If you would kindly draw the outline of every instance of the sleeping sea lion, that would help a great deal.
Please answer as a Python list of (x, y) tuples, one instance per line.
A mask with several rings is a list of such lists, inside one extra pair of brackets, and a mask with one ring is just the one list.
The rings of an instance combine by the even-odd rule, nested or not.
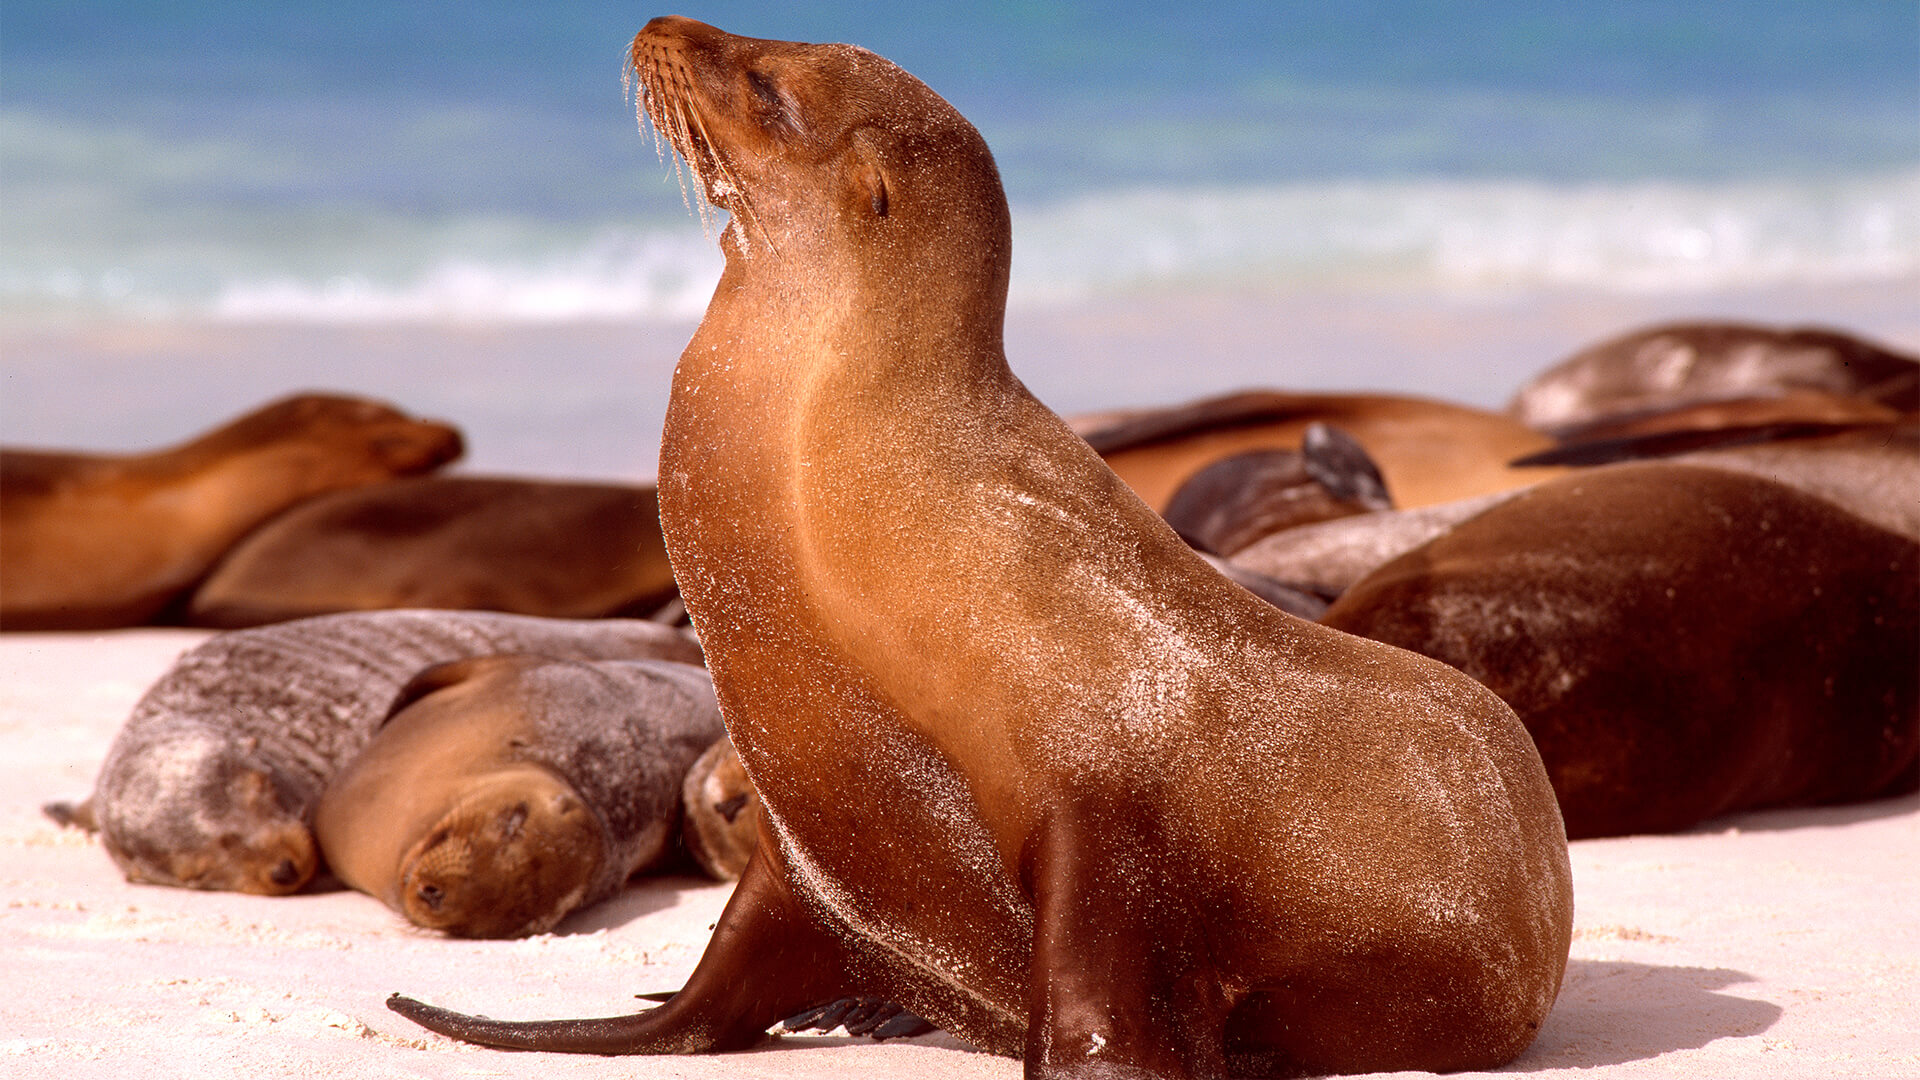
[(0, 627), (10, 630), (96, 629), (139, 625), (152, 620), (192, 587), (241, 536), (285, 508), (317, 494), (431, 470), (461, 455), (459, 432), (444, 424), (416, 420), (380, 403), (311, 393), (275, 402), (177, 447), (145, 454), (109, 455), (14, 449), (0, 450)]
[(331, 615), (218, 635), (187, 651), (140, 699), (109, 751), (91, 798), (81, 809), (48, 808), (99, 829), (106, 850), (132, 882), (283, 895), (297, 890), (312, 878), (320, 864), (309, 821), (325, 783), (369, 742), (399, 690), (420, 670), (445, 661), (502, 653), (534, 653), (563, 658), (701, 660), (694, 639), (677, 629), (635, 620), (571, 621), (479, 612), (395, 611)]
[(1920, 726), (1920, 543), (1868, 523), (1831, 503), (1759, 477), (1692, 465), (1636, 463), (1593, 469), (1544, 484), (1474, 517), (1362, 578), (1327, 611), (1323, 623), (1441, 659), (1485, 684), (1515, 708), (1541, 751), (1572, 838), (1674, 831), (1735, 810), (1863, 800), (1914, 789)]
[(496, 1045), (597, 1053), (714, 1051), (753, 1045), (782, 1016), (847, 993), (891, 1001), (984, 1049), (1024, 1058), (1028, 1076), (1213, 1076), (1253, 1068), (1266, 1073), (1488, 1068), (1531, 1043), (1558, 990), (1571, 933), (1570, 869), (1553, 794), (1523, 727), (1490, 692), (1441, 664), (1284, 615), (1218, 575), (1009, 372), (1001, 340), (1011, 244), (1008, 209), (991, 155), (976, 130), (920, 81), (861, 48), (742, 39), (683, 18), (651, 21), (631, 50), (643, 103), (712, 201), (729, 211), (723, 279), (674, 376), (659, 472), (663, 531), (734, 743), (761, 799), (761, 838), (688, 984), (659, 1008), (624, 1018), (520, 1024), (461, 1016), (395, 996), (389, 1006), (435, 1030)]
[(1216, 461), (1193, 475), (1172, 495), (1163, 514), (1170, 526), (1198, 550), (1227, 558), (1265, 536), (1300, 525), (1393, 508), (1380, 471), (1362, 446), (1339, 429), (1317, 422), (1307, 426), (1300, 451), (1273, 449), (1251, 451)]
[(1512, 468), (1509, 461), (1553, 445), (1549, 438), (1499, 414), (1445, 402), (1385, 394), (1300, 394), (1246, 390), (1177, 407), (1132, 413), (1109, 425), (1084, 432), (1085, 439), (1142, 499), (1162, 512), (1179, 486), (1212, 462), (1257, 449), (1300, 449), (1306, 428), (1314, 422), (1337, 426), (1351, 436), (1377, 464), (1396, 506), (1417, 507), (1530, 485), (1553, 474), (1550, 470)]
[(547, 931), (572, 911), (614, 894), (632, 874), (655, 864), (674, 849), (682, 778), (696, 757), (724, 732), (706, 671), (695, 665), (661, 661), (584, 661), (507, 654), (454, 661), (425, 669), (400, 692), (388, 717), (363, 751), (329, 781), (314, 812), (314, 832), (327, 865), (344, 883), (378, 898), (416, 925), (462, 937), (510, 937)]
[(409, 608), (491, 610), (563, 618), (650, 615), (676, 594), (661, 538), (654, 486), (576, 483), (470, 476), (434, 476), (398, 480), (314, 498), (282, 514), (236, 544), (194, 591), (185, 608), (185, 622), (228, 629), (340, 611)]
[(684, 814), (683, 840), (690, 856), (710, 875), (720, 880), (736, 880), (741, 874), (758, 841), (760, 813), (758, 799), (730, 739), (722, 736), (693, 763), (683, 780), (682, 794)]
[(1732, 322), (1700, 321), (1651, 326), (1589, 346), (1532, 379), (1510, 399), (1506, 414), (1526, 426), (1558, 435), (1586, 426), (1684, 406), (1808, 390), (1872, 400), (1897, 412), (1920, 410), (1920, 360), (1843, 332), (1809, 327), (1787, 329)]

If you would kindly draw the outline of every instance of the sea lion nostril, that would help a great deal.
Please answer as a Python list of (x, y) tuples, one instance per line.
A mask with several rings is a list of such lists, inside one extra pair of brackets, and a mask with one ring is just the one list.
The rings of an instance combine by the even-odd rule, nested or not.
[(280, 886), (290, 886), (298, 883), (300, 876), (298, 868), (291, 859), (282, 859), (273, 869), (269, 876), (273, 884)]
[(444, 891), (436, 885), (429, 884), (422, 886), (417, 890), (417, 894), (430, 910), (439, 911), (444, 899)]

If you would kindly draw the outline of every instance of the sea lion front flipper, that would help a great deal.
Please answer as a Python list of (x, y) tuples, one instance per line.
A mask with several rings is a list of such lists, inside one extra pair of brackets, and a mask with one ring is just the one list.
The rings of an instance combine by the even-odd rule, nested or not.
[(1153, 863), (1139, 843), (1147, 831), (1115, 825), (1128, 819), (1127, 795), (1117, 792), (1097, 802), (1084, 798), (1071, 817), (1056, 813), (1041, 827), (1025, 866), (1035, 906), (1030, 998), (1024, 1057), (1028, 1078), (1132, 1076), (1176, 1077), (1225, 1075), (1224, 1035), (1230, 1005), (1216, 978), (1197, 968), (1210, 953), (1200, 936), (1202, 920), (1181, 918), (1166, 908), (1183, 903), (1180, 892), (1139, 878)]
[(396, 994), (386, 999), (388, 1008), (431, 1030), (466, 1041), (510, 1049), (607, 1054), (707, 1053), (746, 1048), (762, 1041), (771, 1025), (853, 984), (845, 945), (820, 926), (788, 890), (782, 870), (766, 856), (772, 842), (763, 833), (760, 847), (751, 858), (715, 928), (707, 948), (685, 986), (656, 1008), (625, 1016), (576, 1020), (509, 1022), (451, 1012)]

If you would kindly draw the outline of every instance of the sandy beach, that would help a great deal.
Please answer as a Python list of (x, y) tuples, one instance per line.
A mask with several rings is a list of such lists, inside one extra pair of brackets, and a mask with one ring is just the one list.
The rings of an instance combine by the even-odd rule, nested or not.
[[(144, 688), (205, 632), (150, 628), (98, 634), (0, 635), (0, 733), (10, 750), (0, 762), (0, 944), (12, 997), (0, 1013), (0, 1073), (10, 1077), (117, 1078), (141, 1076), (353, 1078), (420, 1077), (1018, 1077), (1019, 1063), (979, 1053), (942, 1033), (882, 1045), (842, 1036), (782, 1037), (753, 1052), (689, 1059), (615, 1059), (501, 1052), (460, 1045), (413, 1027), (381, 1005), (398, 989), (453, 1008), (515, 1019), (610, 1014), (634, 1009), (633, 994), (677, 988), (698, 958), (730, 887), (686, 877), (637, 881), (615, 900), (581, 913), (549, 935), (504, 942), (450, 941), (412, 929), (371, 898), (339, 889), (277, 899), (127, 884), (96, 841), (55, 827), (37, 809), (46, 801), (84, 796), (114, 735)], [(1502, 1072), (1606, 1078), (1920, 1077), (1920, 922), (1912, 900), (1920, 861), (1920, 798), (1857, 806), (1741, 815), (1686, 835), (1576, 842), (1572, 849), (1577, 905), (1575, 943), (1559, 1002), (1533, 1048)]]

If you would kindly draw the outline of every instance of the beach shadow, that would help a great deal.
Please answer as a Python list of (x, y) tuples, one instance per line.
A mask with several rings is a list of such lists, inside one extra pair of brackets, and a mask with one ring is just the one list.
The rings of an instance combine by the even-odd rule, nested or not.
[(1783, 1013), (1779, 1005), (1716, 992), (1754, 980), (1753, 976), (1731, 969), (1665, 966), (1636, 963), (1572, 959), (1569, 963), (1557, 1002), (1534, 1045), (1502, 1071), (1527, 1072), (1551, 1069), (1604, 1067), (1653, 1058), (1674, 1051), (1700, 1048), (1717, 1039), (1749, 1037), (1769, 1029)]
[(685, 892), (730, 887), (703, 876), (674, 874), (633, 878), (618, 894), (571, 915), (552, 930), (555, 935), (589, 934), (600, 930), (617, 928), (647, 915), (675, 906)]
[(1737, 813), (1714, 818), (1689, 831), (1693, 833), (1712, 834), (1737, 829), (1743, 832), (1781, 831), (1806, 827), (1831, 827), (1900, 816), (1920, 812), (1920, 794), (1907, 794), (1884, 799), (1841, 805), (1788, 808)]

